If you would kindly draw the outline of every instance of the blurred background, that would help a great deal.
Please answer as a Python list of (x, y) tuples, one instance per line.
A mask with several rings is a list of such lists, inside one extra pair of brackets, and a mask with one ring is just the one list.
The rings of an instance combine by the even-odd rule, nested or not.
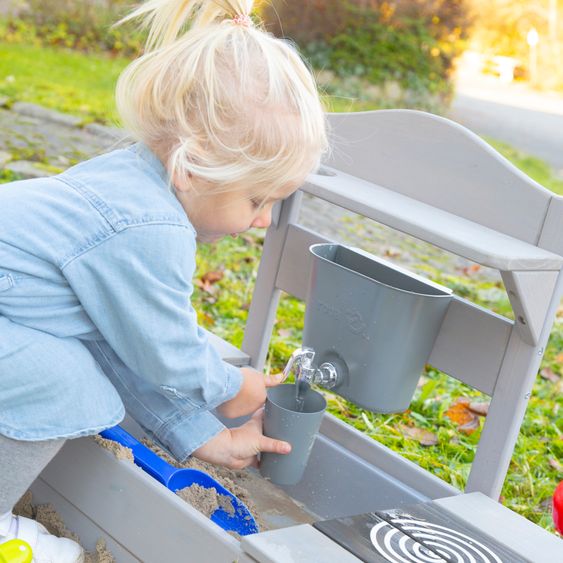
[[(560, 62), (563, 38), (560, 17), (562, 0), (274, 0), (256, 2), (256, 14), (273, 34), (292, 39), (314, 68), (320, 86), (332, 111), (355, 111), (378, 108), (399, 107), (415, 108), (450, 116), (480, 134), (489, 135), (546, 160), (559, 175), (563, 175), (563, 143), (559, 132), (563, 127), (563, 66)], [(130, 0), (0, 0), (0, 42), (63, 48), (128, 60), (141, 52), (142, 36), (132, 25), (111, 29), (111, 25), (132, 6)], [(115, 118), (110, 107), (92, 116), (104, 122), (108, 114)], [(3, 84), (0, 75), (0, 93), (10, 94), (10, 85)]]

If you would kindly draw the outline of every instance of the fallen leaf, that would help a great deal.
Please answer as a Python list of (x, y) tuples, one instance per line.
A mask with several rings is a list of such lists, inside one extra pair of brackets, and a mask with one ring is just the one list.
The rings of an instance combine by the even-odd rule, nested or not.
[(471, 402), (469, 398), (462, 397), (457, 399), (448, 409), (445, 414), (451, 420), (458, 425), (458, 429), (463, 432), (469, 434), (471, 433), (479, 427), (479, 421), (477, 416), (470, 408)]
[(550, 458), (549, 461), (549, 465), (557, 471), (561, 473), (563, 473), (563, 466), (558, 460), (554, 458)]
[(213, 326), (215, 324), (215, 320), (210, 315), (203, 311), (198, 312), (198, 323), (205, 327)]
[(224, 273), (221, 271), (211, 271), (206, 273), (200, 278), (195, 280), (194, 284), (202, 290), (211, 294), (216, 291), (214, 284), (221, 280), (224, 276)]
[(202, 276), (201, 279), (204, 283), (208, 283), (212, 284), (217, 282), (221, 280), (224, 276), (224, 272), (220, 271), (209, 271)]
[(424, 446), (432, 446), (438, 444), (438, 437), (433, 433), (427, 430), (413, 426), (408, 426), (400, 424), (399, 428), (403, 435), (409, 438), (413, 439), (417, 441)]
[(473, 419), (462, 425), (458, 426), (458, 430), (459, 430), (464, 433), (469, 434), (470, 434), (479, 428), (480, 425), (479, 420), (477, 416), (476, 415)]
[(445, 414), (454, 422), (458, 424), (464, 424), (474, 418), (474, 414), (469, 411), (469, 406), (471, 402), (469, 398), (462, 397), (457, 399), (448, 409)]
[(545, 368), (540, 371), (540, 375), (543, 379), (548, 380), (554, 383), (556, 383), (560, 380), (560, 376), (555, 373), (551, 368)]
[(472, 265), (465, 267), (461, 268), (462, 272), (467, 275), (471, 275), (476, 273), (481, 270), (481, 266), (477, 264), (472, 264)]
[(558, 354), (555, 359), (556, 363), (560, 365), (560, 366), (563, 365), (563, 352), (562, 352)]
[(487, 416), (490, 404), (490, 402), (470, 402), (468, 407), (470, 411), (480, 416)]
[(386, 257), (390, 257), (393, 258), (401, 256), (401, 252), (397, 249), (393, 248), (387, 248), (386, 250), (385, 248), (384, 254)]

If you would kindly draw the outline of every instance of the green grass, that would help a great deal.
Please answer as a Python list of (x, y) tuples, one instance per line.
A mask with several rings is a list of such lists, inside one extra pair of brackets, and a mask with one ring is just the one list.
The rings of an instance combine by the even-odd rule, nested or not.
[(127, 64), (128, 60), (84, 54), (67, 50), (48, 48), (18, 44), (8, 44), (0, 42), (0, 96), (6, 96), (13, 101), (33, 102), (47, 107), (81, 117), (86, 121), (96, 121), (113, 124), (116, 120), (116, 116), (113, 92), (118, 75)]
[[(483, 399), (480, 394), (428, 366), (409, 411), (400, 414), (378, 415), (363, 411), (338, 396), (327, 393), (330, 411), (365, 433), (457, 487), (463, 489), (481, 432), (465, 435), (443, 414), (457, 396), (470, 396)], [(126, 61), (47, 48), (0, 43), (0, 95), (8, 96), (11, 101), (29, 101), (91, 120), (114, 123), (113, 86)], [(559, 463), (563, 456), (563, 384), (538, 378), (536, 382), (502, 494), (502, 501), (512, 509), (548, 529), (553, 530), (549, 513), (549, 500), (557, 483), (563, 476)], [(201, 323), (235, 345), (240, 346), (262, 245), (261, 234), (251, 233), (235, 240), (228, 238), (214, 246), (203, 246), (198, 257), (198, 274), (220, 270), (225, 274), (211, 293), (195, 288), (194, 301)], [(511, 316), (510, 306), (500, 286), (492, 282), (449, 274), (416, 253), (415, 269), (426, 276), (452, 288), (460, 295), (504, 315)], [(281, 301), (268, 355), (268, 369), (280, 370), (293, 350), (300, 345), (305, 305), (285, 295)], [(550, 189), (563, 194), (563, 184), (543, 161), (524, 154), (503, 143), (487, 140), (525, 172)], [(563, 340), (563, 320), (560, 316), (553, 330), (542, 365), (561, 375)], [(439, 443), (425, 448), (403, 434), (401, 425), (423, 428), (436, 434)], [(332, 111), (354, 111), (370, 109), (368, 105), (332, 98)], [(12, 181), (16, 177), (0, 170), (0, 182)], [(355, 223), (347, 227), (357, 230), (365, 228)]]
[(517, 149), (506, 143), (486, 137), (485, 140), (506, 158), (541, 185), (558, 194), (563, 195), (563, 178), (559, 178), (555, 176), (552, 168), (544, 161), (538, 158), (525, 153)]

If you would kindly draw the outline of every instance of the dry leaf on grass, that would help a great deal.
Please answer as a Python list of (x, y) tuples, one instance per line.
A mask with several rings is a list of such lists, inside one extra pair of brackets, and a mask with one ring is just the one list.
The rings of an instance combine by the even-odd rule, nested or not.
[(401, 251), (395, 248), (385, 248), (384, 255), (387, 257), (393, 258), (400, 257), (401, 255)]
[(476, 430), (479, 429), (480, 425), (479, 420), (477, 416), (476, 415), (473, 419), (466, 423), (462, 425), (458, 426), (458, 430), (467, 434), (470, 434)]
[(560, 473), (563, 473), (563, 466), (558, 460), (554, 458), (550, 458), (549, 461), (549, 465), (553, 468)]
[(481, 270), (481, 266), (477, 264), (472, 264), (472, 265), (465, 267), (461, 268), (461, 271), (466, 275), (471, 275), (476, 273)]
[(550, 381), (554, 383), (558, 382), (560, 380), (560, 376), (555, 373), (551, 368), (545, 368), (540, 371), (540, 376), (544, 379)]
[[(448, 409), (445, 414), (453, 422), (458, 425), (458, 429), (462, 432), (469, 434), (478, 429), (480, 424), (479, 422), (478, 415), (471, 408), (471, 400), (467, 398), (463, 397), (457, 399)], [(472, 403), (476, 406), (478, 403)]]
[(404, 436), (418, 441), (421, 445), (426, 446), (432, 446), (438, 444), (438, 437), (433, 433), (427, 430), (420, 428), (412, 426), (401, 425), (398, 426), (400, 430)]
[(470, 402), (469, 405), (469, 410), (474, 413), (480, 416), (487, 416), (490, 404), (490, 402)]
[(224, 273), (221, 271), (211, 271), (206, 273), (200, 278), (195, 280), (194, 284), (204, 291), (210, 293), (212, 293), (217, 290), (214, 286), (214, 284), (221, 280), (224, 276)]

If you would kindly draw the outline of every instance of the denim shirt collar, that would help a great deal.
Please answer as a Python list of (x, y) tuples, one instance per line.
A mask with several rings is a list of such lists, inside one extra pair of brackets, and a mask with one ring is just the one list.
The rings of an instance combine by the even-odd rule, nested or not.
[(161, 161), (147, 145), (141, 142), (138, 142), (127, 148), (134, 152), (149, 164), (167, 186), (171, 185), (169, 174)]
[(185, 216), (190, 227), (196, 237), (197, 235), (195, 229), (191, 223), (184, 208), (176, 196), (174, 187), (171, 181), (168, 172), (163, 164), (153, 151), (145, 144), (141, 142), (138, 142), (126, 148), (135, 153), (147, 163), (150, 167), (161, 179), (163, 184), (162, 187), (169, 195), (175, 207)]

